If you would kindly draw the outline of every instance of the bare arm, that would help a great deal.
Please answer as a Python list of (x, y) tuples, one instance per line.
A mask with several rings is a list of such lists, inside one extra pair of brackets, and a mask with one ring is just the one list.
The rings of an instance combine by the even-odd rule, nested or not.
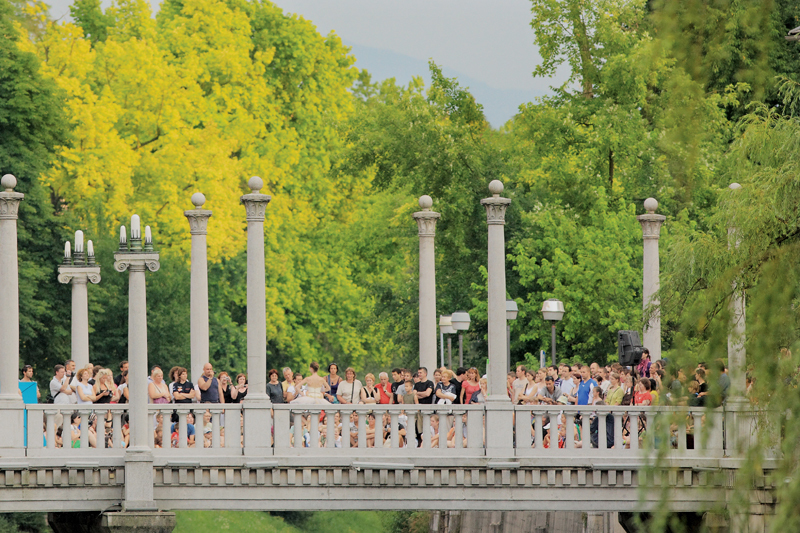
[(204, 376), (201, 376), (199, 380), (198, 381), (198, 385), (199, 389), (203, 391), (207, 391), (210, 387), (213, 380), (212, 379), (208, 379)]

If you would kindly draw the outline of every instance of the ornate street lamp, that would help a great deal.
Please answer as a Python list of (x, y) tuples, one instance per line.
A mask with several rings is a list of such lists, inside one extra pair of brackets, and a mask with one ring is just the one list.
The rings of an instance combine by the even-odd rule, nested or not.
[(510, 325), (509, 321), (516, 320), (518, 315), (518, 307), (517, 303), (513, 300), (507, 298), (506, 303), (507, 334), (507, 363), (506, 368), (510, 370), (511, 353), (510, 346), (511, 342), (510, 335)]
[(447, 340), (448, 347), (449, 367), (452, 367), (452, 340), (449, 335), (457, 333), (456, 331), (452, 326), (451, 319), (451, 315), (440, 315), (439, 325), (441, 342), (441, 366), (445, 366), (444, 351), (444, 335), (448, 335)]
[(556, 299), (548, 299), (543, 304), (542, 309), (542, 313), (544, 320), (551, 321), (551, 346), (552, 364), (556, 366), (556, 323), (562, 319), (565, 312), (563, 303)]
[(468, 330), (470, 325), (470, 316), (468, 312), (464, 311), (456, 311), (451, 316), (451, 321), (452, 327), (459, 333), (459, 366), (463, 367), (463, 333), (461, 332)]

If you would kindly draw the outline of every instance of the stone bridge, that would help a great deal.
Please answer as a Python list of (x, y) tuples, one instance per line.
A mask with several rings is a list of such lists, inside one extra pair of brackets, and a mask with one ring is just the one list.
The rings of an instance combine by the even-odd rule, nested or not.
[[(504, 214), (511, 201), (500, 196), (504, 188), (498, 180), (489, 184), (492, 196), (481, 201), (486, 208), (489, 237), (488, 260), (488, 397), (483, 405), (340, 405), (328, 407), (271, 403), (266, 392), (266, 349), (264, 217), (270, 197), (260, 193), (262, 180), (250, 178), (251, 193), (243, 195), (248, 231), (247, 320), (249, 394), (243, 404), (148, 405), (146, 395), (148, 367), (147, 341), (146, 272), (157, 273), (160, 259), (147, 227), (142, 235), (138, 215), (132, 218), (130, 233), (123, 226), (114, 268), (129, 275), (129, 405), (77, 406), (83, 422), (80, 440), (71, 443), (70, 418), (76, 406), (24, 405), (18, 394), (19, 336), (17, 212), (24, 195), (14, 192), (16, 178), (5, 175), (0, 194), (0, 428), (0, 511), (93, 512), (92, 531), (127, 531), (134, 527), (168, 531), (174, 523), (164, 511), (187, 509), (270, 510), (380, 509), (650, 511), (661, 505), (661, 488), (669, 488), (669, 507), (676, 512), (699, 512), (729, 498), (743, 457), (738, 451), (754, 431), (752, 408), (742, 396), (744, 388), (742, 339), (732, 339), (731, 396), (724, 407), (713, 410), (679, 407), (512, 406), (505, 393), (506, 353)], [(186, 212), (192, 236), (191, 354), (193, 382), (208, 359), (208, 298), (205, 232), (211, 212), (201, 208), (206, 198), (197, 192), (191, 199), (197, 208)], [(100, 282), (100, 268), (80, 232), (59, 268), (59, 281), (72, 285), (72, 358), (81, 366), (89, 361), (87, 284)], [(438, 214), (431, 211), (431, 198), (422, 196), (417, 219), (420, 238), (420, 365), (432, 368), (436, 363), (436, 320), (433, 242)], [(209, 411), (212, 428), (209, 446), (187, 446), (187, 417), (192, 409), (199, 418)], [(768, 513), (773, 493), (768, 474), (753, 491), (750, 508), (736, 511), (758, 517)], [(657, 228), (646, 229), (645, 282), (650, 296), (657, 283), (647, 279), (654, 256), (657, 277)], [(100, 424), (109, 419), (112, 435), (91, 447), (88, 426), (92, 412)], [(163, 416), (164, 447), (155, 447), (154, 432), (158, 413)], [(177, 447), (170, 447), (168, 425), (176, 415)], [(335, 418), (343, 422), (341, 448), (336, 443)], [(656, 463), (656, 445), (667, 448), (665, 458)], [(558, 428), (566, 434), (563, 448), (556, 444)], [(421, 428), (421, 447), (416, 447), (415, 426)], [(55, 446), (60, 423), (63, 447)], [(649, 335), (659, 326), (651, 321)]]

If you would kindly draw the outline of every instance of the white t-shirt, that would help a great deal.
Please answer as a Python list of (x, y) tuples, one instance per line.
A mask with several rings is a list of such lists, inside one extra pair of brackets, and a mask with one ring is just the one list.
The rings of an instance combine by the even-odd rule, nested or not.
[(66, 376), (60, 380), (53, 378), (50, 383), (50, 389), (51, 395), (54, 399), (54, 404), (65, 405), (72, 403), (71, 400), (72, 395), (61, 392), (59, 393), (60, 389), (67, 380)]
[[(78, 383), (78, 387), (80, 388), (84, 395), (88, 397), (93, 394), (93, 389), (92, 385), (80, 383)], [(77, 401), (78, 404), (91, 404), (94, 403), (90, 400), (82, 400), (76, 391), (76, 396), (78, 396)]]
[(352, 384), (345, 381), (340, 382), (337, 391), (337, 395), (342, 396), (343, 399), (351, 403), (359, 403), (360, 399), (360, 392), (362, 388), (362, 385), (360, 381), (356, 379)]

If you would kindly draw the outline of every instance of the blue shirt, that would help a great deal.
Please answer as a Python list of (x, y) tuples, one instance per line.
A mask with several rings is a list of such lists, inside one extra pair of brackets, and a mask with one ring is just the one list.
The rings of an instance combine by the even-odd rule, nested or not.
[(578, 385), (577, 399), (578, 399), (577, 405), (588, 405), (592, 389), (598, 386), (597, 382), (591, 378), (586, 381), (581, 380), (581, 381)]

